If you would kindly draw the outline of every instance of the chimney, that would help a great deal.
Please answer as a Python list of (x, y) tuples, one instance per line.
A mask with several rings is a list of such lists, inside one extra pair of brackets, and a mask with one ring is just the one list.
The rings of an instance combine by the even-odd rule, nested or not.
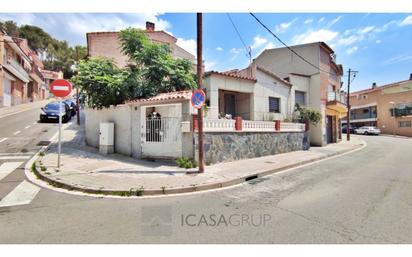
[(409, 81), (410, 80), (412, 80), (412, 73), (410, 73)]
[(377, 86), (376, 82), (373, 82), (372, 87), (372, 89), (375, 89)]
[(155, 31), (155, 23), (154, 23), (147, 21), (146, 24), (146, 31), (151, 32)]

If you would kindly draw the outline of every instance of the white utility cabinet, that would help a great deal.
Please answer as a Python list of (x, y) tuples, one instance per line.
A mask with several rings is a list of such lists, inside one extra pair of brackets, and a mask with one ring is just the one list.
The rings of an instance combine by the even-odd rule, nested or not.
[(106, 155), (114, 152), (114, 123), (104, 122), (106, 123), (100, 123), (99, 134), (99, 152)]

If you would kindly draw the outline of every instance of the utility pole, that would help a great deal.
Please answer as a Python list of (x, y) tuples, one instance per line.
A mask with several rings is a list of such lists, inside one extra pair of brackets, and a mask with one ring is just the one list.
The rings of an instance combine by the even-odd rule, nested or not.
[[(202, 13), (197, 13), (197, 83), (198, 89), (202, 89), (203, 66), (202, 55)], [(203, 125), (203, 112), (202, 108), (198, 108), (198, 143), (199, 157), (198, 155), (199, 163), (199, 173), (203, 173), (204, 171), (204, 158)]]
[[(79, 88), (77, 84), (76, 89), (76, 108), (77, 124), (80, 125), (80, 116), (79, 99)], [(76, 53), (76, 65), (78, 65), (79, 61), (79, 54), (77, 46), (75, 49)]]
[(349, 67), (348, 74), (348, 81), (347, 98), (347, 124), (346, 129), (347, 137), (347, 141), (350, 141), (350, 109), (350, 88), (351, 72), (352, 72), (350, 68)]
[(351, 109), (350, 102), (350, 92), (351, 76), (353, 74), (355, 78), (357, 71), (351, 70), (349, 67), (348, 74), (348, 82), (347, 99), (347, 110), (348, 108), (347, 115), (347, 125), (346, 129), (347, 137), (347, 141), (350, 141), (350, 113)]

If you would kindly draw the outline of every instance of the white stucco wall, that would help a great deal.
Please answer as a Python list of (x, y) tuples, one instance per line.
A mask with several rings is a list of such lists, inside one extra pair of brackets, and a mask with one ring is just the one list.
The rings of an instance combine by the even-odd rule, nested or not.
[[(283, 78), (287, 77), (291, 72), (310, 75), (320, 72), (317, 69), (309, 65), (296, 55), (292, 53), (289, 49), (284, 47), (282, 48), (267, 49), (253, 61), (259, 66), (261, 66), (279, 76)], [(294, 46), (292, 46), (293, 50), (310, 62), (314, 64), (319, 64), (320, 60), (320, 49), (319, 44), (315, 43), (316, 44), (309, 44)]]
[[(291, 104), (290, 92), (291, 88), (286, 84), (274, 78), (259, 70), (257, 70), (256, 74), (257, 82), (254, 87), (254, 120), (263, 120), (268, 121), (279, 120), (283, 120), (287, 118), (291, 118), (292, 111)], [(280, 113), (269, 113), (269, 97), (273, 97), (280, 98)]]
[(114, 133), (114, 146), (115, 152), (120, 153), (126, 155), (132, 155), (131, 133), (132, 129), (131, 124), (131, 111), (130, 106), (124, 105), (120, 105), (116, 107), (105, 108), (100, 110), (92, 109), (85, 109), (85, 119), (86, 141), (87, 144), (94, 147), (99, 147), (99, 127), (101, 122), (113, 122), (115, 130)]

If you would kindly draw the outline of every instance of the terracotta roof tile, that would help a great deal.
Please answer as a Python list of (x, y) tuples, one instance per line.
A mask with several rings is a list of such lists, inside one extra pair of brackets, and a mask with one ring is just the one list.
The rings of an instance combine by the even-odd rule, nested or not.
[(233, 70), (225, 72), (211, 71), (205, 72), (204, 77), (214, 74), (224, 76), (235, 78), (239, 79), (248, 80), (255, 82), (257, 81), (256, 78), (245, 76), (240, 75), (235, 72)]
[(412, 82), (412, 80), (405, 80), (397, 82), (396, 82), (380, 86), (379, 86), (375, 88), (370, 88), (357, 91), (353, 92), (350, 93), (351, 96), (363, 93), (367, 93), (384, 89), (392, 87), (401, 85), (408, 82)]
[(177, 100), (181, 99), (182, 100), (190, 100), (192, 95), (192, 91), (190, 90), (187, 90), (183, 91), (178, 91), (165, 93), (161, 93), (153, 97), (147, 98), (136, 99), (125, 102), (128, 103), (133, 103), (152, 102), (159, 102), (164, 101)]

